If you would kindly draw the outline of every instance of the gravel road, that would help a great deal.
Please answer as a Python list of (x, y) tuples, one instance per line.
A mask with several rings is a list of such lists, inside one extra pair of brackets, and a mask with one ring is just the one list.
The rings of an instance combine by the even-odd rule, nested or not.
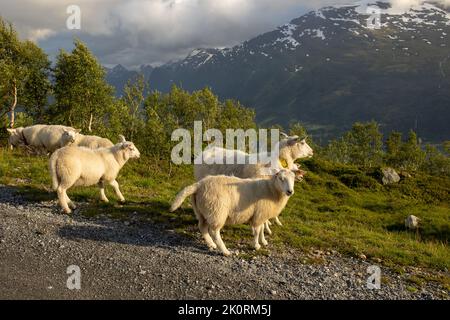
[[(416, 292), (406, 289), (411, 285), (405, 278), (382, 267), (382, 284), (380, 290), (367, 290), (367, 267), (373, 264), (365, 260), (342, 256), (335, 252), (302, 253), (292, 249), (275, 250), (271, 248), (270, 256), (258, 256), (248, 260), (239, 255), (227, 258), (208, 251), (201, 240), (192, 240), (179, 235), (167, 228), (146, 222), (125, 222), (104, 217), (88, 219), (76, 213), (71, 217), (61, 214), (55, 202), (25, 202), (12, 187), (0, 186), (0, 299), (167, 299), (435, 299), (448, 298), (448, 293), (439, 284), (431, 282)], [(81, 290), (69, 290), (66, 285), (69, 265), (78, 265), (81, 271)], [(312, 255), (321, 259), (322, 263), (309, 264), (301, 262)]]

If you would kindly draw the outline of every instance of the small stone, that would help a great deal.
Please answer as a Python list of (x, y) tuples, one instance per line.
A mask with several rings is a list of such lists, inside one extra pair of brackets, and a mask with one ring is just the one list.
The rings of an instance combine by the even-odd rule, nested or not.
[(277, 295), (277, 291), (273, 290), (272, 290), (269, 292), (273, 295)]
[(367, 259), (366, 255), (362, 254), (360, 254), (359, 257), (360, 259), (365, 260)]

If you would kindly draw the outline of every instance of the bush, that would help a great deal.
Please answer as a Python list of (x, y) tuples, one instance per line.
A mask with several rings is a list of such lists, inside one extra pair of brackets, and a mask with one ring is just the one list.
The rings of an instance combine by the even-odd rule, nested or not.
[(374, 190), (378, 190), (382, 187), (381, 186), (375, 179), (362, 173), (359, 173), (355, 174), (344, 174), (340, 176), (339, 175), (339, 179), (342, 183), (351, 188), (364, 188)]

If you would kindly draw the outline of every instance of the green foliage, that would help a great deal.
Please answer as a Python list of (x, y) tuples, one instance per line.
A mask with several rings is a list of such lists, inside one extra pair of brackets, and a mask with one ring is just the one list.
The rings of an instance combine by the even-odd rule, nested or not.
[(143, 76), (141, 75), (135, 79), (129, 80), (124, 88), (124, 94), (118, 103), (124, 104), (120, 108), (121, 110), (125, 109), (124, 112), (120, 111), (123, 130), (123, 134), (131, 141), (134, 141), (137, 136), (143, 131), (145, 124), (143, 120), (143, 105), (148, 87)]
[(203, 134), (207, 130), (212, 128), (219, 129), (225, 137), (225, 133), (226, 129), (241, 129), (257, 128), (254, 119), (255, 115), (253, 111), (244, 107), (239, 103), (230, 99), (222, 103), (208, 88), (190, 93), (175, 86), (173, 86), (170, 92), (166, 94), (162, 94), (158, 92), (153, 92), (144, 101), (145, 123), (142, 136), (138, 139), (142, 139), (145, 143), (137, 143), (142, 147), (144, 152), (153, 156), (159, 159), (170, 159), (171, 148), (177, 143), (171, 141), (171, 135), (174, 130), (181, 128), (189, 130), (193, 139), (194, 121), (202, 121), (203, 125)]
[(430, 174), (439, 176), (440, 175), (445, 175), (450, 177), (450, 160), (449, 156), (442, 153), (434, 146), (426, 145), (425, 150), (425, 159), (422, 165), (422, 170)]
[(361, 174), (346, 174), (340, 175), (339, 180), (347, 186), (351, 188), (364, 188), (373, 190), (377, 190), (380, 189), (380, 184), (373, 178), (364, 174), (360, 173)]
[(385, 162), (389, 165), (396, 168), (405, 170), (414, 171), (418, 170), (424, 163), (426, 154), (422, 149), (419, 143), (416, 133), (411, 130), (406, 141), (402, 141), (402, 137), (401, 133), (397, 132), (392, 132), (388, 138), (386, 142), (387, 151), (385, 157)]
[(86, 133), (92, 132), (107, 137), (115, 137), (122, 132), (119, 119), (122, 115), (118, 111), (123, 111), (118, 108), (119, 104), (113, 101), (113, 88), (105, 82), (105, 72), (103, 68), (86, 46), (79, 40), (75, 40), (74, 45), (75, 46), (71, 53), (61, 50), (57, 58), (55, 73), (55, 82), (54, 91), (56, 102), (50, 121), (57, 123), (63, 123), (81, 129)]
[(383, 153), (382, 146), (383, 146), (382, 135), (379, 130), (379, 125), (374, 121), (366, 123), (360, 123), (358, 122), (353, 125), (351, 131), (347, 132), (341, 139), (331, 141), (325, 152), (326, 157), (333, 161), (348, 164), (353, 164), (368, 168), (382, 164)]
[(47, 101), (47, 97), (51, 88), (49, 79), (50, 71), (50, 62), (43, 50), (30, 41), (20, 41), (17, 34), (12, 25), (6, 22), (0, 16), (0, 116), (10, 111), (11, 117), (9, 126), (14, 126), (14, 119), (13, 117), (16, 106), (20, 105), (28, 115), (38, 119), (42, 118)]

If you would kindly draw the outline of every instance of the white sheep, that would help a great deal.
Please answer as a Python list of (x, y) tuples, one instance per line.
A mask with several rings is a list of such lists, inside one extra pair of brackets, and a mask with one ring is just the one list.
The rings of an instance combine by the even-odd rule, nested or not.
[[(194, 177), (198, 181), (209, 175), (225, 175), (234, 176), (242, 178), (252, 178), (264, 175), (264, 169), (270, 167), (270, 162), (263, 163), (259, 162), (255, 164), (250, 164), (250, 159), (256, 159), (260, 161), (263, 159), (271, 160), (271, 152), (261, 153), (257, 155), (253, 154), (249, 154), (239, 150), (231, 150), (218, 147), (212, 147), (205, 150), (201, 153), (195, 161), (195, 163), (201, 163), (194, 165)], [(300, 139), (298, 136), (292, 136), (280, 141), (278, 145), (279, 153), (279, 157), (285, 164), (286, 168), (295, 171), (299, 169), (294, 162), (299, 158), (313, 157), (313, 149), (307, 143), (305, 138)], [(245, 164), (237, 164), (236, 161), (239, 157), (245, 160)], [(282, 163), (277, 163), (277, 166), (273, 170), (277, 171), (283, 167)]]
[(112, 147), (114, 144), (108, 139), (97, 136), (91, 135), (85, 135), (69, 130), (65, 130), (62, 135), (62, 142), (64, 146), (72, 145), (73, 146), (86, 147), (91, 149), (106, 148)]
[(176, 197), (170, 208), (171, 213), (180, 207), (186, 197), (191, 196), (193, 209), (199, 222), (198, 226), (208, 246), (213, 249), (219, 247), (222, 253), (227, 256), (231, 254), (221, 239), (220, 232), (225, 225), (250, 223), (253, 229), (255, 250), (261, 249), (260, 240), (263, 245), (267, 245), (263, 230), (265, 221), (278, 216), (287, 204), (289, 197), (294, 194), (295, 175), (292, 171), (283, 169), (269, 178), (244, 179), (228, 176), (209, 176), (183, 189)]
[(108, 148), (90, 149), (85, 147), (69, 146), (59, 149), (50, 156), (49, 167), (53, 185), (53, 189), (57, 191), (59, 202), (61, 206), (66, 213), (71, 213), (69, 206), (73, 209), (75, 209), (74, 205), (67, 195), (67, 190), (73, 186), (89, 186), (97, 184), (100, 189), (101, 201), (109, 202), (105, 194), (105, 183), (111, 185), (122, 203), (125, 201), (116, 178), (120, 170), (129, 159), (140, 158), (140, 153), (133, 143), (124, 141)]
[(14, 147), (28, 147), (32, 149), (42, 149), (48, 152), (52, 152), (64, 146), (62, 139), (63, 132), (73, 132), (74, 134), (80, 131), (80, 130), (65, 126), (57, 125), (33, 125), (25, 128), (21, 127), (13, 129), (7, 129), (9, 135), (8, 143), (11, 149)]
[[(270, 152), (252, 155), (239, 150), (232, 150), (216, 147), (208, 148), (199, 155), (200, 159), (196, 159), (195, 163), (199, 163), (201, 159), (201, 164), (194, 164), (194, 174), (196, 181), (198, 181), (209, 175), (221, 175), (234, 176), (242, 178), (252, 178), (261, 177), (265, 175), (271, 163), (264, 163), (250, 164), (249, 159), (271, 159)], [(268, 172), (270, 174), (274, 173), (283, 168), (286, 168), (299, 173), (299, 169), (295, 162), (297, 159), (311, 157), (313, 156), (313, 149), (306, 143), (306, 137), (301, 138), (297, 136), (288, 136), (283, 134), (284, 138), (279, 142), (278, 146), (280, 162)], [(233, 164), (238, 157), (245, 159), (245, 164)], [(273, 234), (268, 225), (272, 224), (268, 220), (265, 224), (265, 229), (269, 234)], [(281, 226), (282, 224), (277, 216), (274, 221)], [(303, 179), (303, 174), (298, 174), (299, 179)], [(219, 161), (224, 164), (218, 163)]]

